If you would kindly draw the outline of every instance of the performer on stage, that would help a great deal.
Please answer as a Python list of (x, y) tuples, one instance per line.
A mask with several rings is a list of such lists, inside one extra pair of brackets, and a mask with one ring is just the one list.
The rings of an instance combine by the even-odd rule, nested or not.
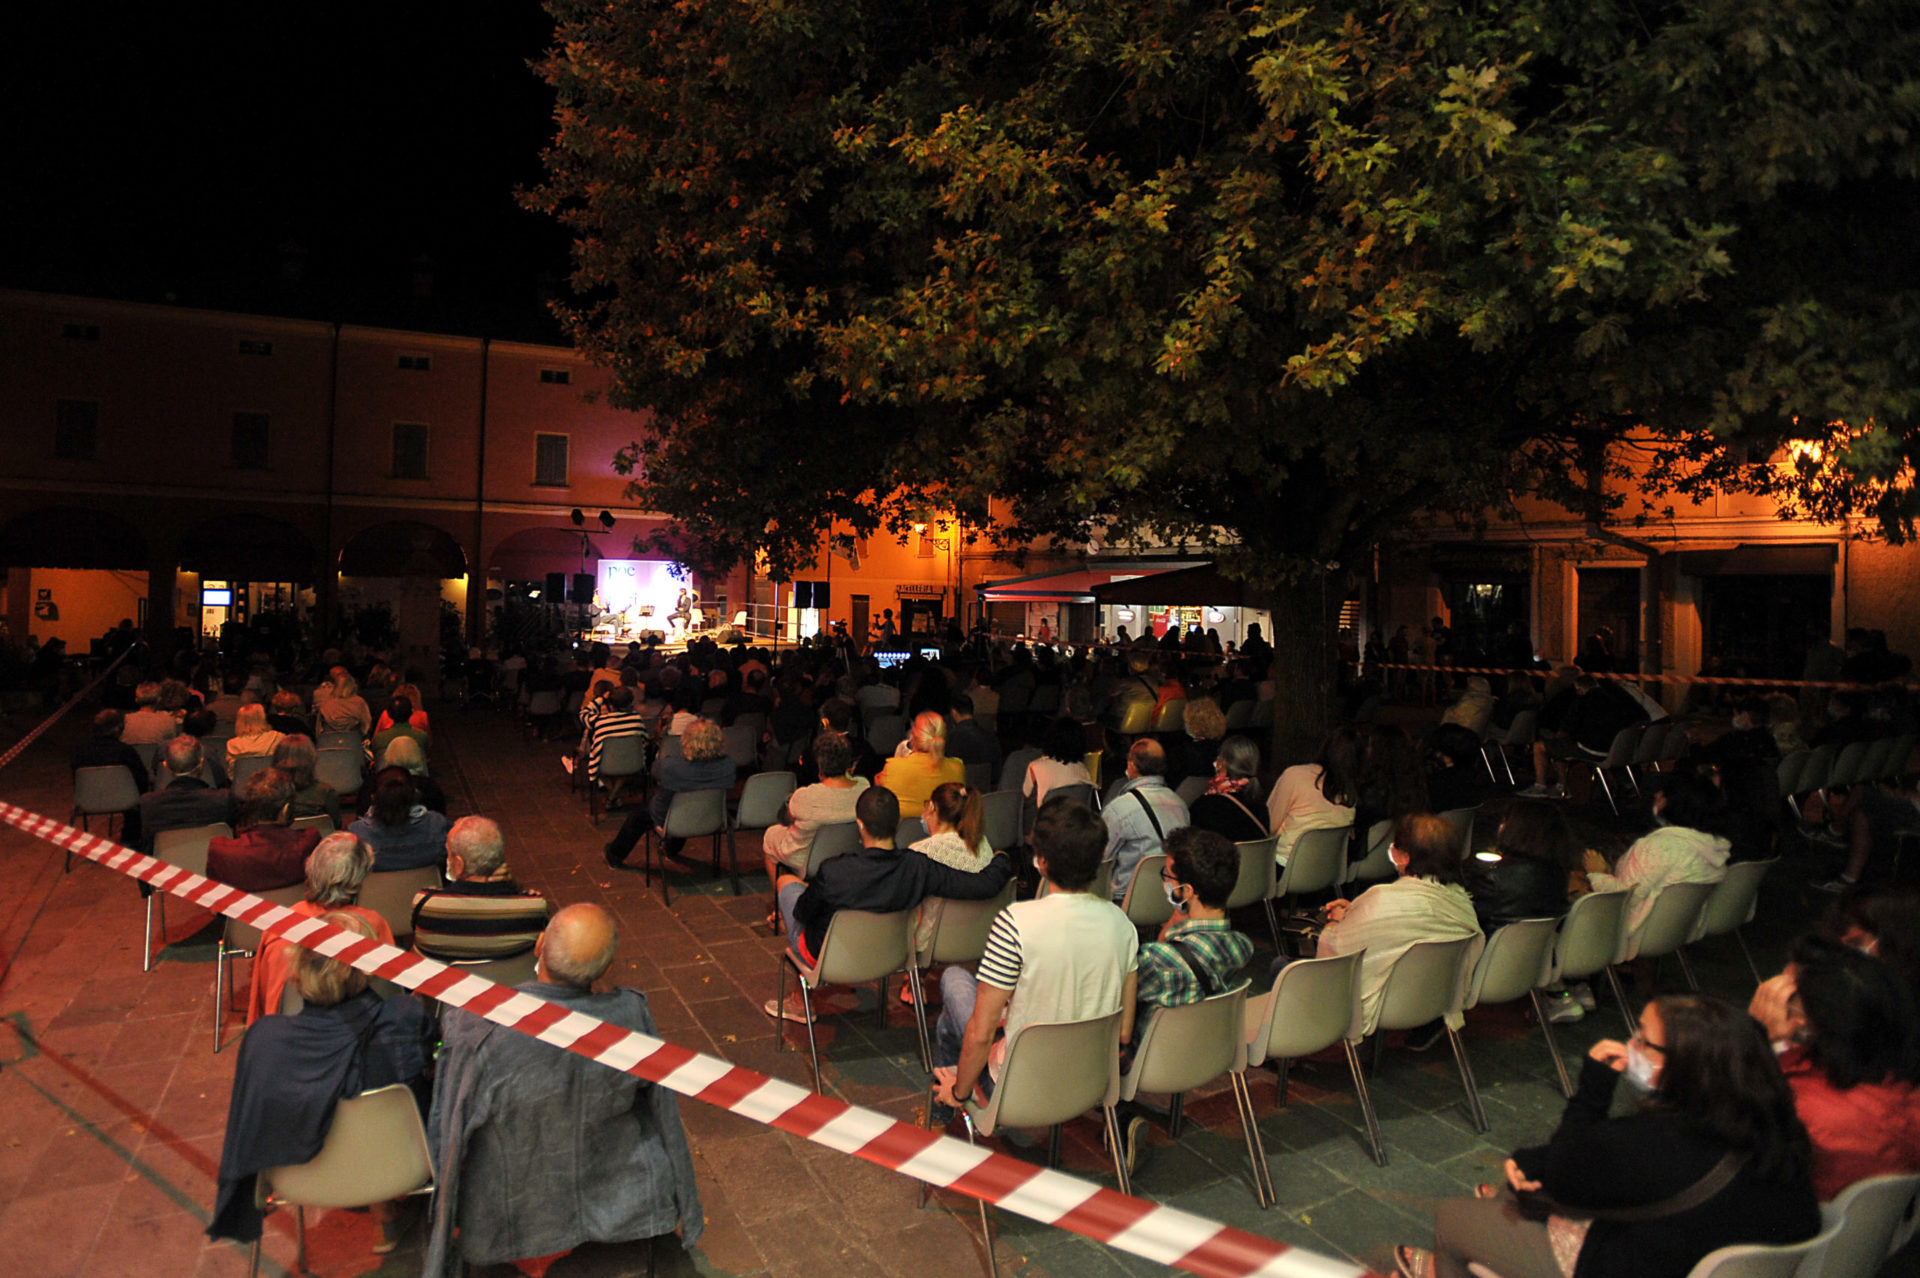
[(676, 630), (684, 633), (690, 623), (694, 594), (684, 585), (679, 591), (675, 600), (674, 609), (669, 615), (669, 639), (673, 637)]

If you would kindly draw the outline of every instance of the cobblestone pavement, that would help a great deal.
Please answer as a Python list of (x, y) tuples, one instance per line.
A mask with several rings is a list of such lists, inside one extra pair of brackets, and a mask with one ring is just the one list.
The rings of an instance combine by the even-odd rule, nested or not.
[[(151, 974), (140, 972), (141, 904), (132, 884), (90, 865), (63, 875), (59, 852), (7, 828), (0, 838), (0, 1128), (0, 1272), (30, 1276), (244, 1274), (244, 1252), (205, 1240), (235, 1051), (211, 1052), (213, 947), (206, 917), (180, 904), (168, 912), (167, 947)], [(1331, 1256), (1390, 1271), (1393, 1243), (1427, 1241), (1433, 1202), (1495, 1176), (1508, 1149), (1546, 1136), (1562, 1104), (1542, 1038), (1515, 1006), (1476, 1009), (1465, 1036), (1492, 1129), (1481, 1136), (1468, 1124), (1450, 1054), (1390, 1048), (1372, 1085), (1391, 1165), (1372, 1164), (1344, 1061), (1337, 1055), (1295, 1065), (1284, 1110), (1269, 1073), (1252, 1084), (1280, 1203), (1266, 1212), (1255, 1206), (1230, 1093), (1221, 1085), (1188, 1099), (1182, 1139), (1154, 1130), (1154, 1156), (1135, 1181), (1137, 1193)], [(761, 1004), (774, 993), (779, 941), (765, 932), (766, 882), (756, 867), (739, 897), (710, 872), (677, 870), (671, 908), (636, 875), (607, 870), (599, 850), (614, 823), (594, 827), (560, 767), (561, 745), (529, 741), (504, 714), (436, 708), (435, 766), (457, 815), (479, 810), (502, 821), (518, 875), (559, 902), (597, 900), (617, 913), (624, 932), (614, 977), (645, 991), (666, 1039), (805, 1086), (809, 1078), (803, 1030), (780, 1052)], [(661, 1245), (660, 1273), (728, 1275), (962, 1275), (979, 1272), (981, 1251), (971, 1201), (943, 1195), (922, 1211), (910, 1180), (698, 1103), (683, 1100), (709, 1226), (696, 1253)], [(918, 1121), (923, 1085), (910, 1013), (896, 1002), (878, 1027), (869, 988), (857, 1014), (825, 1018), (818, 1028), (828, 1091), (902, 1119)], [(1070, 1234), (1002, 1214), (996, 1260), (1006, 1275), (1101, 1275), (1159, 1268)], [(417, 1244), (377, 1258), (369, 1216), (332, 1211), (309, 1222), (310, 1269), (325, 1276), (418, 1273)], [(0, 797), (60, 816), (71, 801), (66, 760), (79, 720), (62, 725), (0, 777)], [(1810, 916), (1791, 868), (1768, 887), (1751, 937), (1763, 967), (1776, 966), (1787, 936)], [(588, 1247), (552, 1267), (553, 1278), (645, 1273), (646, 1247)], [(1732, 944), (1702, 945), (1697, 966), (1706, 989), (1744, 1000), (1752, 985)], [(1097, 1178), (1108, 1168), (1093, 1121), (1068, 1127), (1064, 1168)], [(282, 1212), (270, 1224), (263, 1272), (282, 1275), (293, 1267), (292, 1221)], [(1560, 1032), (1569, 1054), (1621, 1029), (1617, 1011), (1604, 1010)], [(1271, 961), (1264, 928), (1249, 918), (1259, 972)], [(759, 866), (758, 840), (748, 834), (737, 848), (743, 865)]]

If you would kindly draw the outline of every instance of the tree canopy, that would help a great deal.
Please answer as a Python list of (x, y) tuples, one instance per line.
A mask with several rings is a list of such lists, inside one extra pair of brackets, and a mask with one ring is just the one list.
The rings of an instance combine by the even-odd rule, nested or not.
[(559, 92), (547, 182), (526, 196), (572, 230), (575, 298), (561, 314), (580, 347), (613, 370), (618, 401), (656, 409), (666, 427), (630, 452), (641, 501), (672, 516), (720, 562), (760, 549), (779, 573), (810, 561), (832, 521), (896, 529), (929, 503), (977, 512), (990, 494), (1012, 503), (1003, 538), (1137, 536), (1206, 545), (1235, 573), (1270, 584), (1350, 563), (1384, 532), (1421, 513), (1477, 519), (1528, 493), (1604, 519), (1619, 493), (1597, 479), (1629, 463), (1655, 493), (1755, 487), (1824, 518), (1865, 510), (1893, 537), (1912, 532), (1917, 372), (1915, 117), (1920, 113), (1920, 9), (1892, 0), (1307, 5), (1141, 0), (901, 4), (894, 0), (549, 0), (558, 38), (541, 70)]

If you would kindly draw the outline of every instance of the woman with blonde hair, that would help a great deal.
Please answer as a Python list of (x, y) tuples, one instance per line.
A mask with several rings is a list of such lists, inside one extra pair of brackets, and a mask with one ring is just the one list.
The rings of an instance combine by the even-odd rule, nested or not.
[(964, 783), (966, 766), (960, 759), (948, 759), (945, 753), (947, 725), (938, 712), (926, 711), (915, 717), (909, 737), (910, 753), (888, 760), (876, 779), (876, 783), (892, 792), (898, 798), (901, 818), (919, 817), (932, 791), (943, 783)]
[[(726, 754), (723, 730), (711, 719), (697, 717), (688, 723), (681, 735), (683, 749), (680, 758), (663, 754), (654, 762), (655, 788), (648, 806), (634, 810), (614, 838), (602, 850), (609, 865), (620, 868), (631, 851), (649, 831), (664, 826), (671, 801), (679, 793), (706, 790), (730, 790), (737, 776), (737, 764)], [(665, 844), (665, 854), (679, 860), (684, 841), (671, 838)]]
[(283, 735), (268, 726), (266, 708), (256, 702), (240, 706), (236, 714), (234, 735), (227, 743), (227, 764), (230, 772), (239, 758), (249, 756), (272, 757), (283, 739)]

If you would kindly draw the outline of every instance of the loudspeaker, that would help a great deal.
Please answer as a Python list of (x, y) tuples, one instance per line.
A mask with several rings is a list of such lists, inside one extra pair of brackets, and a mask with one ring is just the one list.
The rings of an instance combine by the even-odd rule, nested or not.
[(830, 600), (830, 583), (823, 581), (813, 583), (812, 602), (811, 606), (816, 609), (825, 610), (831, 607)]
[(570, 601), (581, 604), (590, 603), (595, 592), (595, 574), (575, 573), (572, 578)]
[(808, 609), (816, 606), (813, 601), (814, 583), (807, 581), (798, 581), (793, 584), (792, 606), (801, 609)]
[(545, 602), (555, 604), (564, 603), (566, 594), (565, 585), (565, 573), (551, 572), (546, 574), (543, 595)]

